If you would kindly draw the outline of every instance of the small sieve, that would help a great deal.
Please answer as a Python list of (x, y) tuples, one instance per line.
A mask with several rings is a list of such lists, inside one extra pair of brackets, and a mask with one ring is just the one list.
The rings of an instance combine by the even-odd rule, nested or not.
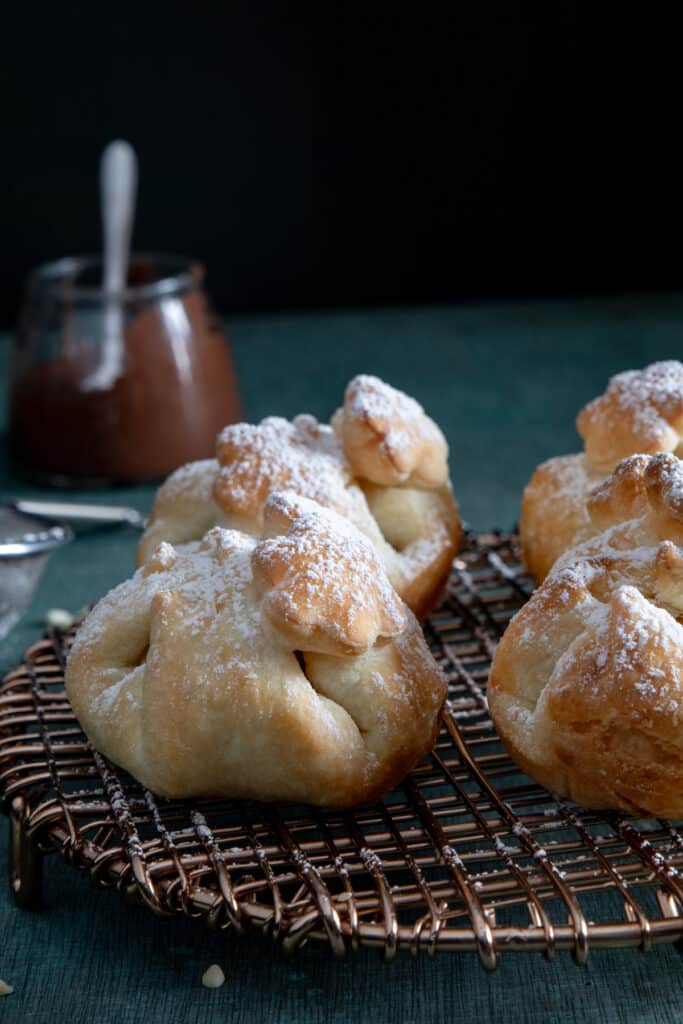
[(45, 569), (50, 553), (73, 539), (73, 532), (70, 527), (51, 519), (22, 512), (12, 505), (0, 505), (0, 640), (6, 635), (19, 619), (28, 605)]

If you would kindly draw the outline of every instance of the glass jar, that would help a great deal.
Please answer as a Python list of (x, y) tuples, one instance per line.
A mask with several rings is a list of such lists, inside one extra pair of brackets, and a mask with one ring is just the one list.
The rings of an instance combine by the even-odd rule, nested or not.
[(131, 258), (126, 289), (115, 294), (103, 291), (101, 259), (92, 257), (68, 258), (40, 267), (28, 280), (13, 353), (10, 390), (10, 449), (18, 471), (39, 482), (59, 486), (98, 486), (158, 479), (185, 462), (213, 456), (217, 432), (240, 417), (236, 380), (226, 339), (206, 300), (202, 265), (168, 256), (136, 254)]

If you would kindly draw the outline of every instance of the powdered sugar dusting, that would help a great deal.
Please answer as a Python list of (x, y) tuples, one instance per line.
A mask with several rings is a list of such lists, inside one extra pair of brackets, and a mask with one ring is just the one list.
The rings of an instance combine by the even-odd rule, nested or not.
[(240, 423), (226, 427), (218, 438), (218, 454), (221, 465), (216, 491), (217, 500), (231, 511), (248, 513), (255, 510), (260, 521), (263, 505), (269, 494), (275, 490), (291, 489), (324, 505), (344, 511), (348, 504), (344, 491), (352, 477), (340, 443), (331, 427), (318, 423), (312, 416), (300, 415), (291, 422), (279, 417), (268, 417), (258, 425)]
[(624, 417), (632, 424), (633, 432), (639, 434), (645, 445), (656, 444), (664, 432), (668, 431), (670, 421), (683, 415), (683, 364), (674, 360), (654, 362), (641, 370), (628, 370), (613, 376), (610, 381), (606, 393), (589, 403), (585, 410), (592, 421), (600, 424), (608, 432), (615, 420)]
[(656, 466), (656, 473), (661, 487), (663, 503), (672, 511), (683, 511), (683, 461), (673, 456), (659, 455), (652, 461)]
[(218, 467), (217, 459), (206, 459), (185, 464), (173, 472), (164, 485), (164, 489), (172, 489), (174, 493), (190, 491), (200, 497), (210, 500), (213, 484)]
[(174, 565), (177, 557), (176, 551), (172, 545), (166, 542), (163, 542), (159, 544), (154, 556), (155, 560), (161, 569), (168, 570)]
[(628, 675), (635, 691), (644, 700), (647, 713), (658, 712), (678, 716), (681, 682), (680, 654), (683, 650), (683, 628), (669, 612), (644, 599), (636, 588), (625, 586), (618, 591), (614, 603), (619, 613), (623, 608), (623, 614), (613, 615), (612, 666), (620, 676)]
[(268, 504), (282, 509), (288, 517), (297, 516), (286, 535), (264, 541), (258, 546), (257, 557), (260, 565), (294, 616), (304, 615), (308, 621), (320, 614), (332, 616), (326, 625), (329, 632), (343, 638), (369, 615), (381, 614), (386, 621), (388, 631), (398, 632), (404, 628), (406, 620), (402, 606), (388, 579), (375, 549), (350, 522), (329, 509), (325, 509), (294, 494), (272, 494)]
[(447, 528), (442, 524), (438, 524), (435, 528), (432, 536), (420, 538), (407, 547), (402, 553), (405, 571), (409, 574), (416, 574), (423, 568), (430, 565), (450, 542), (450, 538)]
[(383, 445), (393, 452), (404, 452), (413, 446), (417, 435), (424, 442), (444, 443), (443, 435), (437, 426), (426, 414), (423, 408), (416, 400), (373, 375), (358, 375), (348, 385), (343, 413), (371, 422), (384, 432)]
[(588, 475), (583, 457), (574, 455), (554, 457), (537, 467), (540, 471), (547, 469), (552, 471), (553, 491), (553, 501), (558, 503), (558, 513), (563, 512), (562, 503), (568, 502), (573, 509), (577, 498), (583, 497), (593, 483)]
[[(97, 646), (112, 626), (136, 613), (147, 619), (154, 598), (158, 595), (181, 594), (183, 630), (189, 637), (205, 636), (215, 627), (217, 607), (229, 597), (235, 631), (246, 639), (257, 632), (256, 616), (244, 592), (251, 581), (250, 556), (256, 541), (236, 531), (229, 531), (216, 527), (207, 534), (203, 541), (189, 544), (179, 551), (164, 542), (158, 547), (153, 558), (154, 571), (150, 573), (148, 567), (143, 567), (129, 580), (119, 585), (97, 604), (78, 631), (75, 646)], [(168, 605), (162, 602), (160, 614), (168, 614)]]

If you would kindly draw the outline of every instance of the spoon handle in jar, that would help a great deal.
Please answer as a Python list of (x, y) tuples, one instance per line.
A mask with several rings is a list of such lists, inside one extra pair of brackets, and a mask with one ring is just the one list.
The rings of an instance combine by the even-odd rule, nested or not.
[(100, 183), (103, 236), (103, 280), (104, 302), (102, 312), (100, 360), (96, 370), (82, 382), (84, 391), (110, 390), (124, 371), (124, 316), (123, 293), (126, 286), (137, 182), (137, 161), (134, 150), (126, 141), (118, 140), (109, 144), (101, 156)]
[(137, 184), (137, 161), (135, 152), (130, 144), (122, 140), (110, 142), (102, 154), (100, 174), (101, 204), (104, 241), (103, 264), (103, 286), (105, 291), (113, 293), (120, 292), (126, 284)]

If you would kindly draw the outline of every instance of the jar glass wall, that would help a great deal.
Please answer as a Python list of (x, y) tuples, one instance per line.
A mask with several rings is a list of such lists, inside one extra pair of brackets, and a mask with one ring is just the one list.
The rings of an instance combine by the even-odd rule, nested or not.
[(28, 280), (13, 352), (10, 383), (10, 448), (18, 471), (39, 482), (57, 485), (90, 486), (158, 479), (185, 462), (213, 456), (218, 430), (240, 418), (237, 388), (227, 341), (204, 293), (202, 266), (169, 256), (135, 255), (131, 258), (127, 286), (121, 293), (107, 293), (101, 288), (102, 262), (93, 257), (66, 259), (39, 268)]

